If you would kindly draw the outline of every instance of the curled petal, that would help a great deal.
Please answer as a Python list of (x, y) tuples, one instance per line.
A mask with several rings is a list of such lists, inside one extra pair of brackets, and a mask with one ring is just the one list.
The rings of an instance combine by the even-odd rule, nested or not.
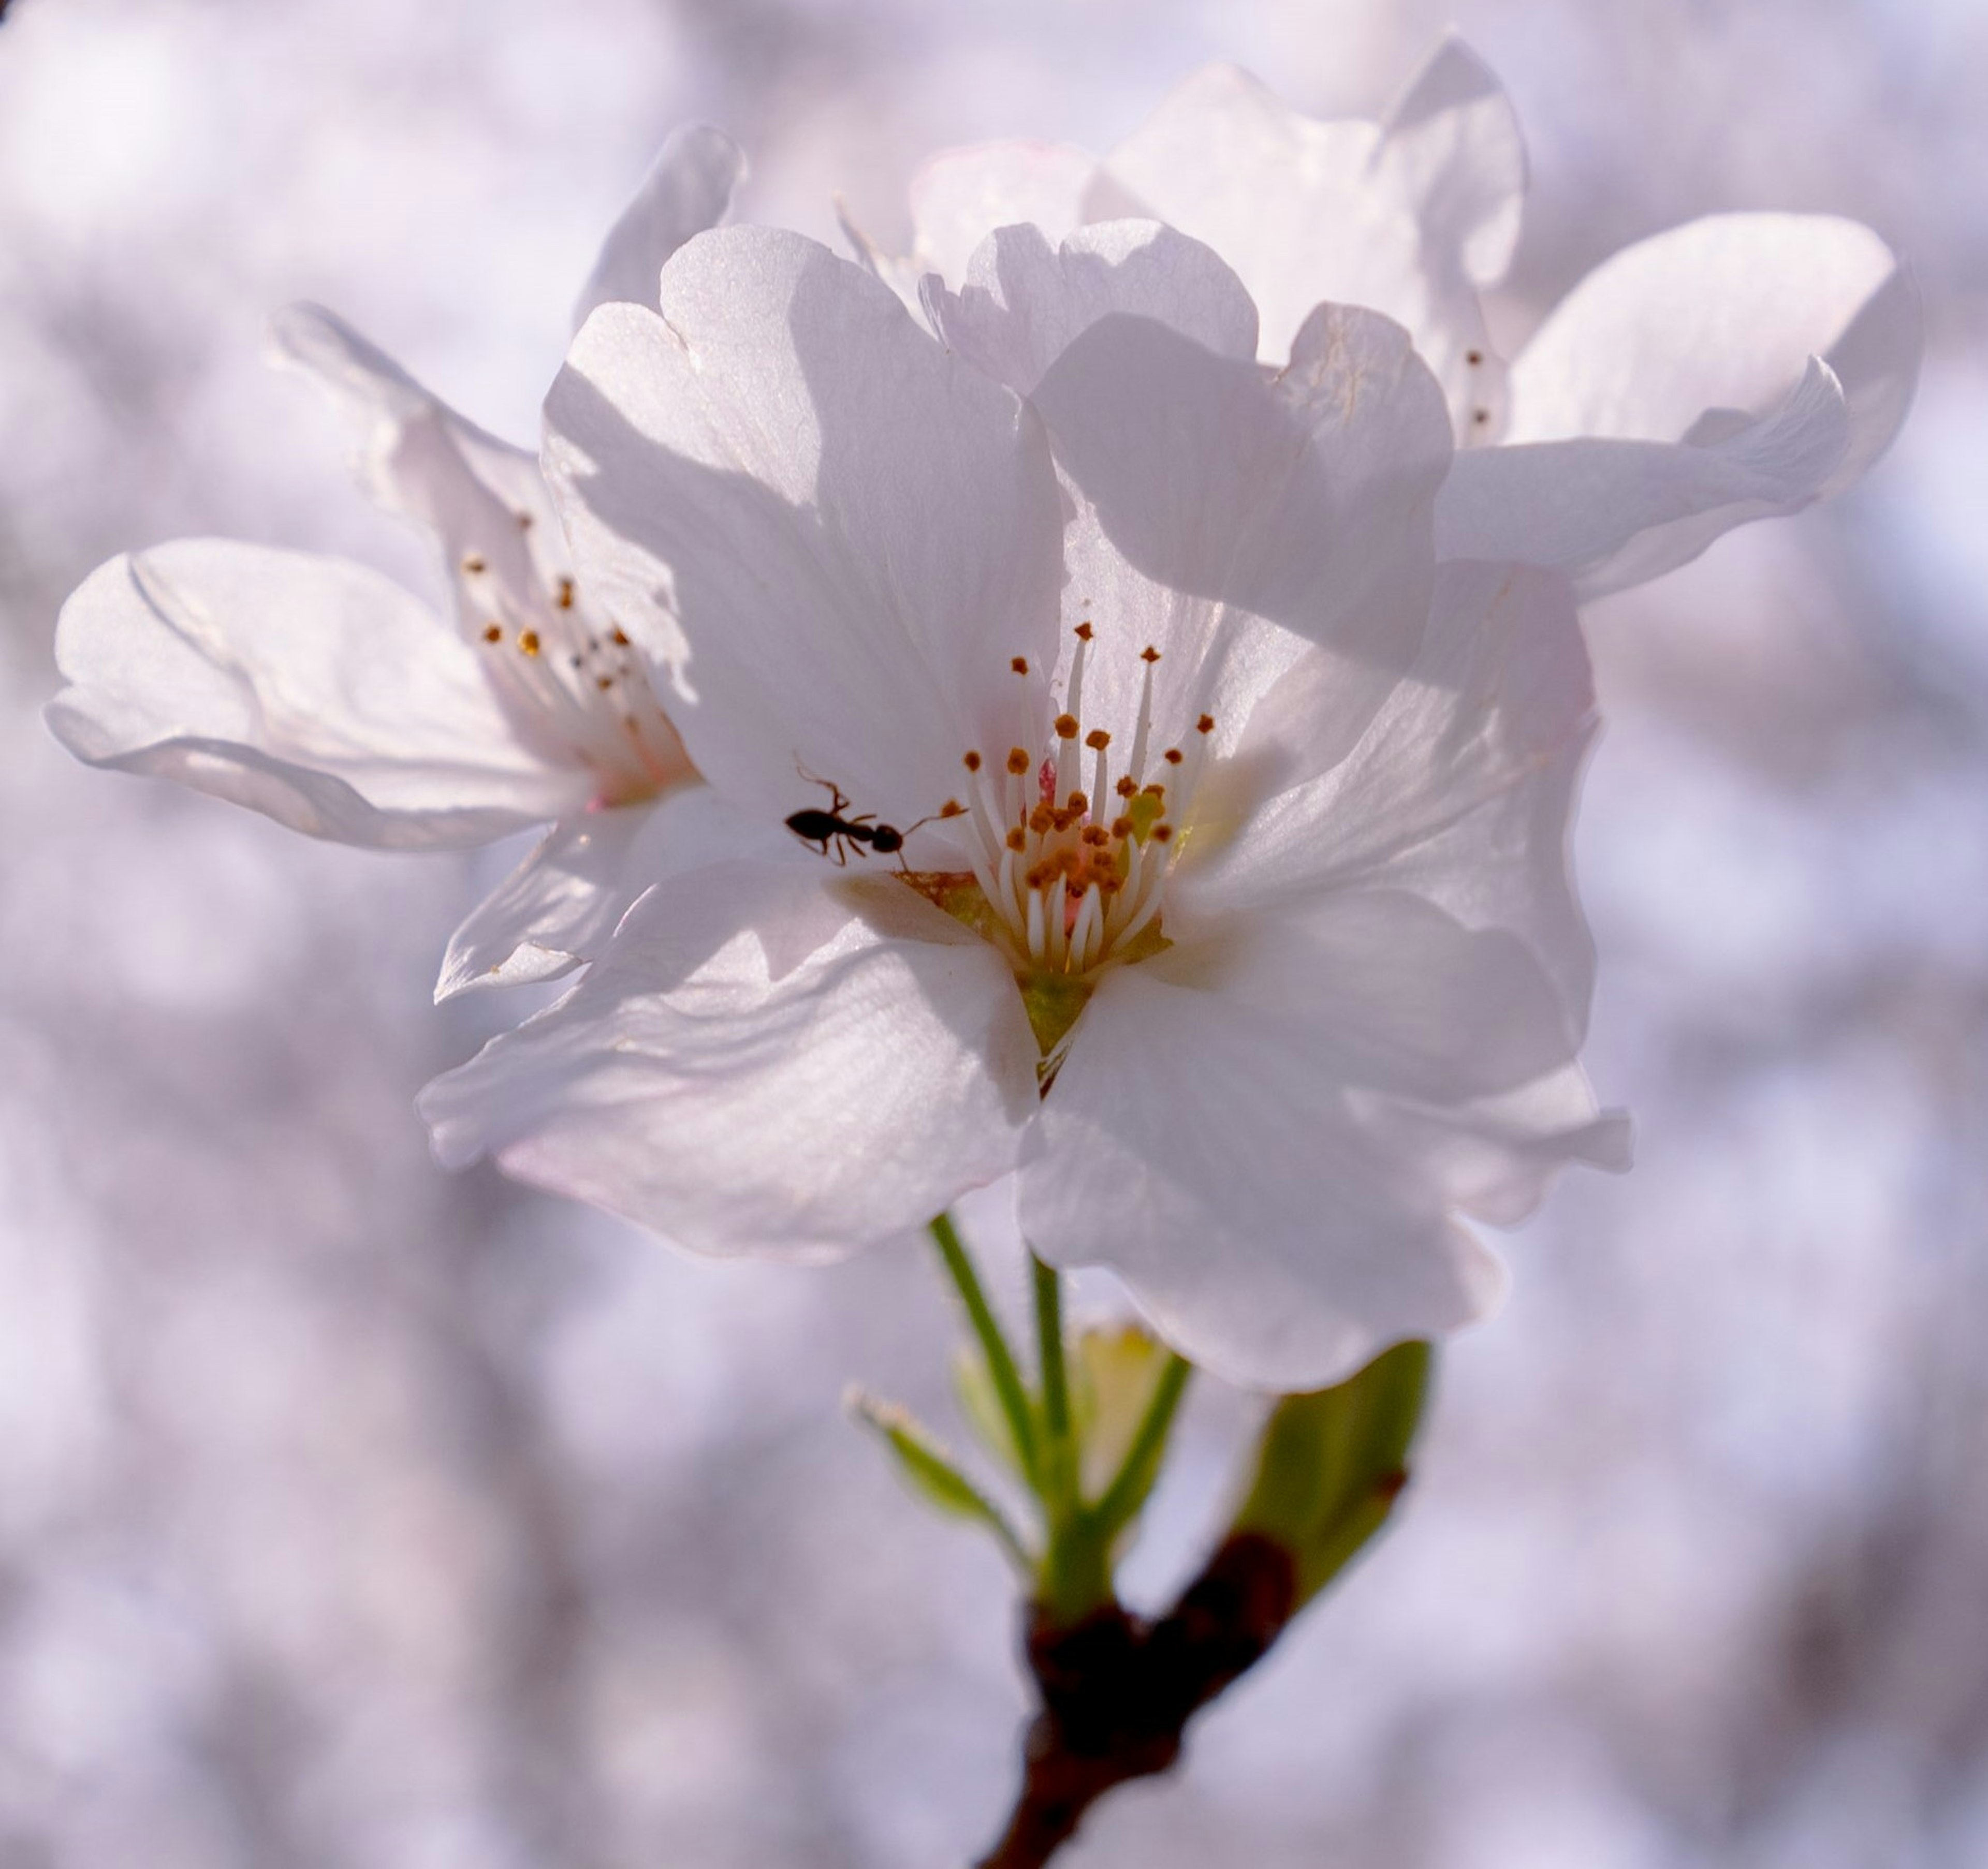
[(1552, 313), (1512, 367), (1510, 439), (1532, 442), (1581, 436), (1675, 441), (1699, 431), (1709, 412), (1720, 428), (1770, 410), (1789, 395), (1812, 357), (1821, 357), (1840, 380), (1849, 411), (1848, 445), (1821, 491), (1833, 494), (1855, 479), (1890, 442), (1912, 399), (1922, 345), (1918, 292), (1884, 241), (1864, 225), (1836, 217), (1746, 212), (1702, 218), (1623, 249), (1588, 275)]
[(1444, 559), (1504, 559), (1564, 570), (1584, 599), (1644, 582), (1692, 559), (1723, 532), (1752, 519), (1794, 512), (1825, 492), (1844, 459), (1851, 423), (1841, 385), (1827, 364), (1811, 358), (1807, 370), (1781, 405), (1760, 419), (1706, 425), (1681, 442), (1662, 442), (1608, 438), (1516, 444), (1460, 455), (1437, 504), (1437, 552)]
[(549, 981), (601, 955), (627, 910), (651, 888), (667, 884), (681, 874), (742, 853), (788, 854), (787, 833), (729, 810), (709, 789), (696, 786), (651, 803), (589, 811), (560, 823), (464, 922), (451, 938), (434, 995), (438, 1002), (475, 987)]
[(374, 572), (343, 561), (227, 541), (184, 540), (114, 559), (92, 574), (65, 604), (57, 629), (56, 660), (69, 684), (49, 706), (49, 725), (69, 750), (90, 763), (165, 777), (255, 809), (297, 830), (342, 842), (387, 848), (452, 847), (480, 843), (584, 806), (591, 784), (579, 771), (542, 764), (520, 745), (490, 692), (473, 651), (413, 597)]
[(561, 1001), (428, 1088), (421, 1100), (439, 1158), (454, 1166), (489, 1153), (519, 1179), (597, 1205), (698, 1252), (827, 1258), (901, 1235), (1011, 1167), (1036, 1102), (1033, 1040), (1009, 968), (989, 946), (893, 881), (829, 884), (805, 861), (726, 864), (693, 873), (650, 894), (630, 912), (606, 953)]
[(1499, 1226), (1516, 1224), (1537, 1208), (1561, 1170), (1576, 1163), (1618, 1174), (1631, 1165), (1630, 1119), (1621, 1111), (1601, 1110), (1581, 1066), (1572, 1063), (1512, 1090), (1444, 1108), (1399, 1100), (1368, 1101), (1363, 1117), (1388, 1149), (1418, 1162), (1422, 1171), (1439, 1182), (1456, 1208), (1476, 1219)]

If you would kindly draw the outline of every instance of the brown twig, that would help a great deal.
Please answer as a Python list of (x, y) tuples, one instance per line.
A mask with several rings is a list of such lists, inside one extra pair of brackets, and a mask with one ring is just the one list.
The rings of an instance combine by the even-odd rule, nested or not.
[(1090, 1806), (1117, 1784), (1167, 1771), (1178, 1757), (1188, 1719), (1263, 1657), (1287, 1624), (1297, 1607), (1297, 1574), (1290, 1553), (1264, 1537), (1246, 1533), (1229, 1537), (1168, 1614), (1149, 1623), (1114, 1603), (1070, 1628), (1053, 1628), (1034, 1610), (1026, 1630), (1026, 1658), (1042, 1702), (1024, 1740), (1024, 1783), (1005, 1833), (979, 1869), (1040, 1869), (1075, 1833)]

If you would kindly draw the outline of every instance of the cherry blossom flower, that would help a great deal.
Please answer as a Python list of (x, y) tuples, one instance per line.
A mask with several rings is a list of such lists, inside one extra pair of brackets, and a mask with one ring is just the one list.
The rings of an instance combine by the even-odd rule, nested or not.
[[(539, 849), (458, 931), (445, 964), (438, 996), (482, 982), (555, 977), (599, 941), (657, 871), (651, 803), (696, 776), (658, 702), (644, 657), (575, 574), (536, 456), (495, 439), (450, 408), (328, 311), (300, 306), (278, 316), (272, 334), (278, 358), (313, 374), (353, 414), (365, 438), (365, 475), (380, 502), (428, 529), (440, 544), (453, 603), (448, 619), (370, 568), (333, 558), (221, 539), (183, 539), (119, 556), (92, 574), (63, 607), (56, 656), (69, 684), (47, 712), (56, 737), (88, 762), (174, 779), (333, 841), (399, 850), (462, 848), (553, 820)], [(663, 262), (685, 238), (722, 218), (743, 167), (736, 149), (716, 131), (694, 127), (673, 136), (609, 236), (576, 307), (576, 320), (623, 296), (651, 299)]]
[(1002, 272), (1002, 298), (932, 296), (940, 343), (870, 274), (796, 235), (730, 228), (690, 242), (664, 269), (660, 312), (610, 304), (582, 330), (548, 405), (548, 468), (585, 581), (671, 676), (672, 714), (709, 788), (666, 799), (657, 813), (712, 860), (644, 896), (570, 993), (424, 1093), (438, 1154), (454, 1164), (489, 1152), (512, 1174), (611, 1209), (695, 1250), (817, 1257), (894, 1239), (1012, 1170), (1027, 1238), (1053, 1264), (1109, 1263), (1182, 1353), (1242, 1382), (1303, 1389), (1342, 1375), (1387, 1340), (1449, 1330), (1483, 1313), (1501, 1285), (1496, 1259), (1456, 1215), (1515, 1219), (1567, 1161), (1621, 1161), (1622, 1123), (1599, 1112), (1578, 1066), (1593, 959), (1564, 865), (1565, 833), (1594, 711), (1570, 585), (1553, 572), (1435, 558), (1435, 509), (1453, 451), (1443, 393), (1400, 326), (1371, 312), (1322, 305), (1295, 334), (1284, 370), (1264, 372), (1249, 295), (1208, 248), (1148, 221), (1092, 227)]
[(1083, 225), (1131, 215), (1155, 216), (1214, 247), (1235, 269), (1261, 312), (1260, 357), (1280, 367), (1311, 308), (1324, 300), (1371, 306), (1401, 323), (1443, 386), (1460, 452), (1438, 505), (1438, 556), (1510, 558), (1566, 569), (1584, 598), (1644, 581), (1685, 562), (1736, 524), (1793, 511), (1852, 483), (1888, 444), (1910, 402), (1921, 349), (1918, 299), (1909, 275), (1875, 233), (1827, 215), (1722, 214), (1690, 223), (1623, 249), (1574, 288), (1507, 367), (1488, 332), (1481, 296), (1504, 279), (1520, 233), (1526, 164), (1516, 114), (1497, 79), (1460, 39), (1445, 37), (1381, 120), (1317, 121), (1292, 109), (1259, 81), (1231, 66), (1209, 66), (1187, 80), (1141, 127), (1101, 160), (1072, 145), (1000, 143), (942, 153), (913, 183), (913, 253), (892, 262), (850, 230), (864, 260), (913, 302), (932, 275), (968, 292), (999, 292), (999, 259), (973, 273), (970, 258), (997, 228), (1028, 222), (1053, 246)]

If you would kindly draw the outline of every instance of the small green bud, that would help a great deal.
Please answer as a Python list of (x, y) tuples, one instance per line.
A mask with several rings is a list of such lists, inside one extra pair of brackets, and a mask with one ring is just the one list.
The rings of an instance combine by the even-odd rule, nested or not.
[[(1140, 1324), (1127, 1323), (1082, 1330), (1075, 1343), (1071, 1363), (1071, 1404), (1073, 1424), (1082, 1452), (1080, 1480), (1084, 1497), (1095, 1500), (1119, 1474), (1170, 1363), (1169, 1354)], [(1141, 1494), (1151, 1489), (1150, 1475)]]
[(1256, 1472), (1231, 1532), (1259, 1535), (1289, 1552), (1294, 1564), (1299, 1605), (1320, 1591), (1384, 1523), (1408, 1479), (1407, 1462), (1426, 1398), (1433, 1354), (1427, 1343), (1410, 1342), (1394, 1346), (1345, 1382), (1324, 1391), (1283, 1398), (1273, 1408), (1259, 1441)]

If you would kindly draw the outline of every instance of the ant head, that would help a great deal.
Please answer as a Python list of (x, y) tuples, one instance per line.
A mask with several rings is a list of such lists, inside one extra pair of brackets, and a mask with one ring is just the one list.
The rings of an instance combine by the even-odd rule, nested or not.
[(894, 853), (902, 848), (904, 835), (890, 825), (881, 825), (875, 827), (871, 840), (872, 848), (880, 853), (887, 854)]

